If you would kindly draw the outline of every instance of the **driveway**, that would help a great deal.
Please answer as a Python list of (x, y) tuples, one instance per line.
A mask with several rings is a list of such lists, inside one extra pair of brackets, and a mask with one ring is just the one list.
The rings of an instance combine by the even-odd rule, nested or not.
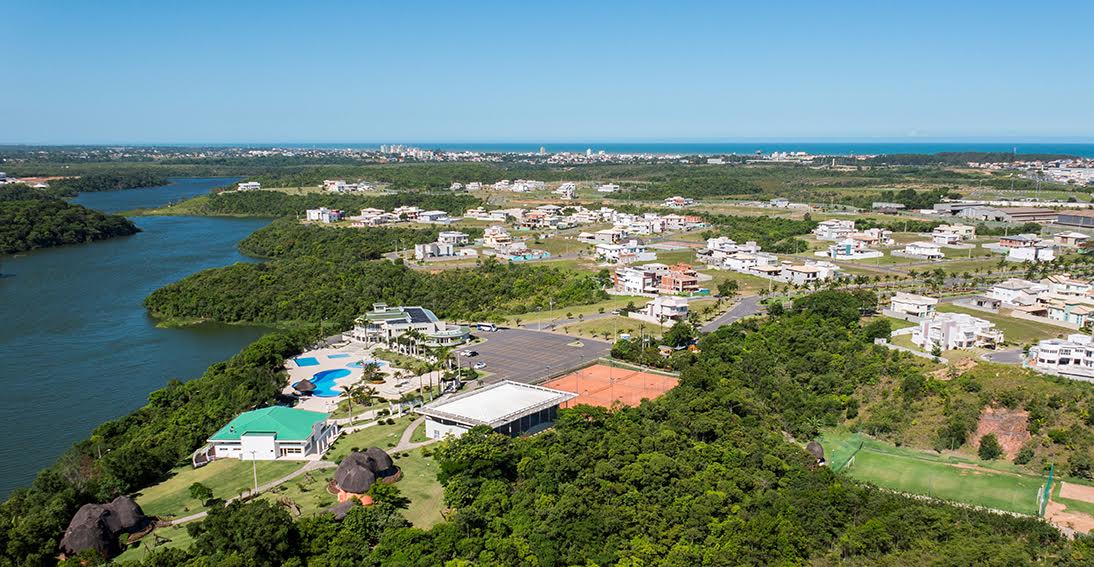
[[(487, 340), (483, 343), (467, 347), (460, 350), (474, 350), (480, 354), (475, 357), (460, 357), (461, 366), (482, 362), (488, 365), (482, 371), (490, 373), (485, 382), (494, 382), (502, 380), (511, 380), (526, 383), (536, 383), (551, 375), (576, 368), (597, 358), (608, 354), (611, 346), (608, 342), (593, 339), (573, 337), (559, 334), (525, 329), (502, 328), (495, 332), (482, 332), (477, 335)], [(571, 346), (578, 340), (584, 346)]]
[(1023, 354), (1023, 349), (1010, 349), (1012, 350), (995, 351), (986, 353), (982, 355), (982, 359), (992, 362), (1004, 364), (1021, 365)]
[(756, 295), (751, 296), (742, 297), (737, 304), (728, 311), (703, 326), (701, 331), (708, 332), (713, 332), (723, 325), (728, 325), (738, 320), (749, 316), (756, 315), (765, 311), (765, 307), (760, 304), (760, 297)]

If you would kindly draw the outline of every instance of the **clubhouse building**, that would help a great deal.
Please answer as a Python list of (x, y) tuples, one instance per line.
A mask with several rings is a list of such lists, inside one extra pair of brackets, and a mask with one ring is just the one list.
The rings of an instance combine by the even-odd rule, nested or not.
[(485, 425), (502, 434), (512, 436), (536, 432), (554, 424), (560, 404), (576, 398), (576, 394), (544, 387), (509, 381), (503, 381), (417, 409), (417, 413), (425, 416), (426, 436), (432, 439), (439, 439), (450, 435), (459, 436), (475, 426)]
[(390, 344), (408, 333), (415, 333), (422, 338), (422, 343), (429, 346), (449, 346), (461, 344), (467, 341), (470, 335), (469, 327), (448, 324), (441, 320), (429, 309), (419, 306), (389, 306), (384, 303), (375, 303), (371, 311), (356, 320), (354, 328), (348, 335), (351, 339), (368, 344)]
[(324, 454), (340, 433), (340, 428), (328, 419), (328, 414), (279, 406), (272, 406), (242, 413), (210, 437), (207, 444), (193, 455), (193, 464), (197, 468), (215, 459), (232, 458), (242, 460), (316, 460)]

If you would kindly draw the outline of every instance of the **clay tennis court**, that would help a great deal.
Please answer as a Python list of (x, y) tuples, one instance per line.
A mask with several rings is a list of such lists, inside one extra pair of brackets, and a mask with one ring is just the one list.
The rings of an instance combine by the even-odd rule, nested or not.
[(582, 404), (609, 407), (616, 403), (635, 407), (644, 399), (654, 399), (675, 386), (678, 381), (675, 377), (598, 364), (595, 364), (549, 381), (543, 386), (578, 394), (577, 398), (565, 403), (561, 407), (569, 407)]

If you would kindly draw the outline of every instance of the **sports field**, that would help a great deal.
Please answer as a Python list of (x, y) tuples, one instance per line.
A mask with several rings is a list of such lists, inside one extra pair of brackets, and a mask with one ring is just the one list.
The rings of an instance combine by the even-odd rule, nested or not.
[(836, 471), (858, 480), (896, 491), (989, 508), (1031, 515), (1038, 514), (1038, 492), (1043, 486), (1044, 478), (996, 468), (977, 461), (891, 446), (878, 441), (850, 434), (827, 434), (822, 439), (829, 465)]
[(668, 375), (652, 373), (625, 367), (615, 367), (604, 364), (595, 364), (546, 382), (544, 386), (578, 394), (577, 398), (565, 403), (562, 407), (569, 407), (582, 404), (610, 407), (616, 403), (635, 407), (644, 399), (654, 399), (677, 385), (677, 378)]

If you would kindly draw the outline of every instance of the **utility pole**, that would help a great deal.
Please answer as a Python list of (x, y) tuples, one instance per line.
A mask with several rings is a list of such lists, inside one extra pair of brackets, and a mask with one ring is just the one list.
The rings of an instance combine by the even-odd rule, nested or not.
[(251, 450), (252, 460), (254, 488), (252, 492), (252, 497), (258, 494), (257, 470), (256, 457), (256, 452), (253, 450)]

